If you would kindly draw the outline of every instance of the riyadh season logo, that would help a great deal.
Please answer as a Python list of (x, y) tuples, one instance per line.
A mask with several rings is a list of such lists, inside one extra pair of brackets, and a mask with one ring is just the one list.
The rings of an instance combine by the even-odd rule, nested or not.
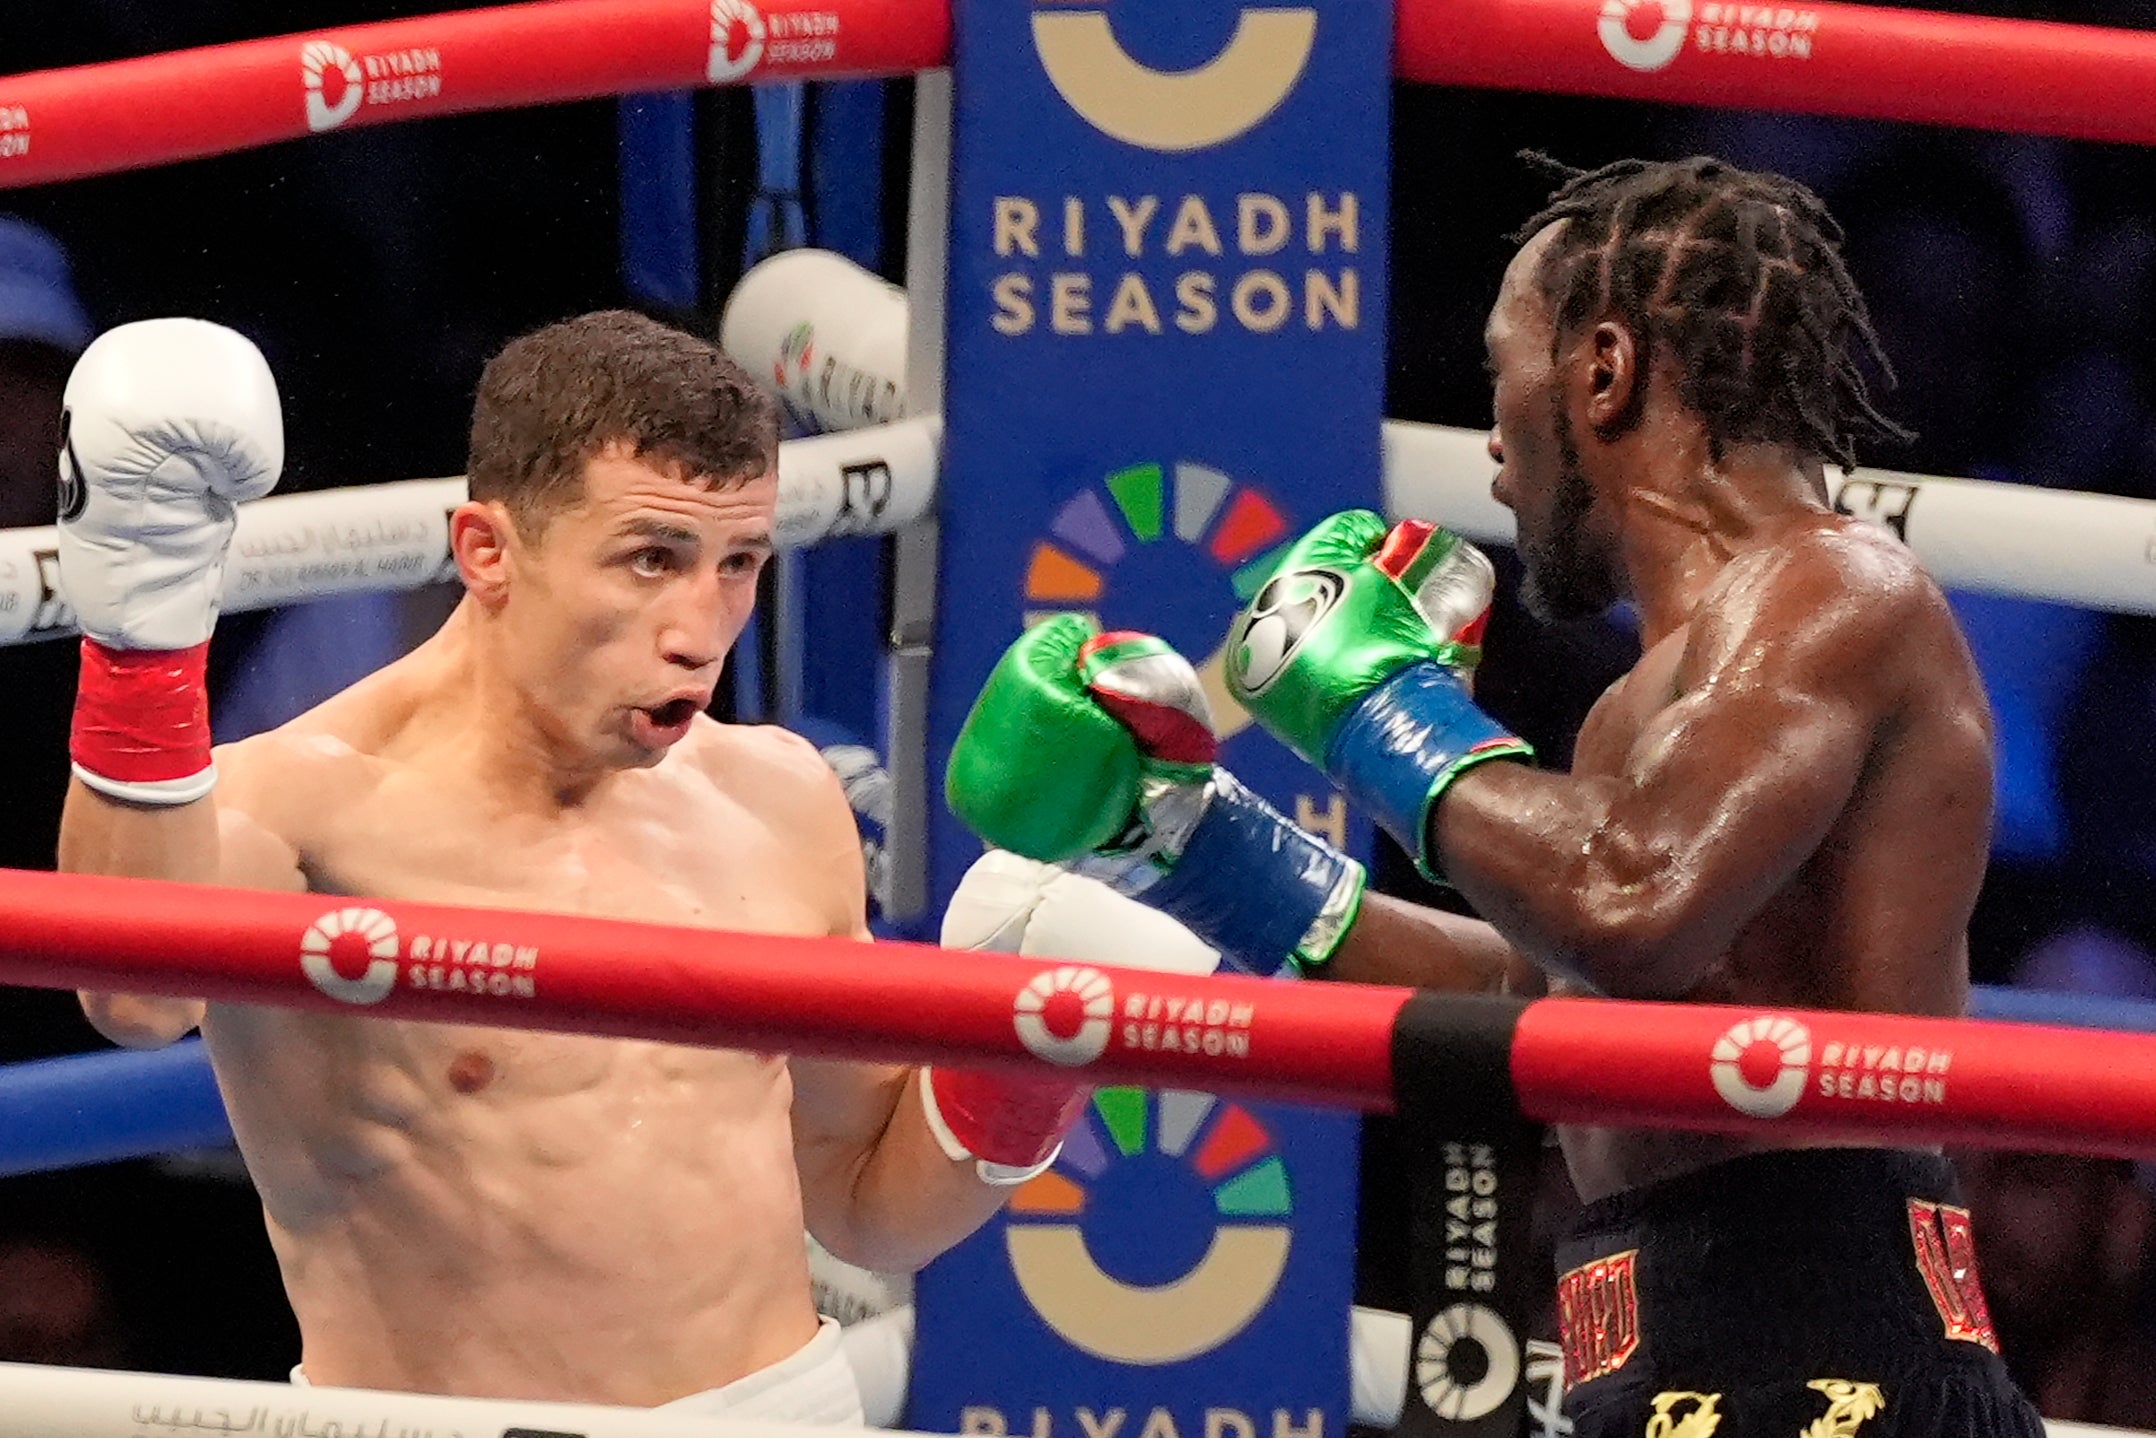
[(763, 57), (767, 34), (766, 23), (760, 11), (747, 0), (713, 0), (711, 8), (711, 41), (706, 75), (712, 84), (721, 84), (739, 80), (751, 72)]
[[(1054, 1167), (1013, 1193), (1004, 1232), (1012, 1272), (1025, 1299), (1046, 1325), (1079, 1350), (1119, 1364), (1154, 1366), (1178, 1363), (1219, 1349), (1242, 1333), (1262, 1313), (1284, 1277), (1294, 1236), (1292, 1179), (1277, 1139), (1256, 1116), (1240, 1105), (1190, 1091), (1105, 1088), (1073, 1126)], [(1140, 1201), (1132, 1174), (1153, 1187), (1159, 1202)]]
[(1051, 1063), (1069, 1067), (1083, 1066), (1101, 1056), (1110, 1036), (1114, 998), (1112, 985), (1106, 976), (1089, 967), (1065, 966), (1037, 974), (1018, 995), (1014, 1004), (1014, 1029), (1029, 1052)]
[[(1682, 48), (1687, 28), (1692, 17), (1690, 0), (1604, 0), (1597, 29), (1605, 49), (1621, 64), (1632, 70), (1646, 72), (1661, 70), (1673, 61)], [(1644, 37), (1638, 32), (1659, 15), (1659, 23)]]
[[(303, 971), (316, 988), (332, 998), (352, 1005), (372, 1005), (385, 999), (394, 987), (398, 976), (398, 932), (393, 918), (373, 908), (349, 907), (327, 913), (310, 925), (301, 939), (300, 960)], [(337, 969), (331, 954), (339, 939), (347, 939), (347, 953), (353, 945), (363, 945), (368, 962), (361, 976), (349, 979)]]
[(317, 39), (303, 45), (300, 56), (308, 127), (313, 132), (323, 132), (343, 124), (356, 112), (364, 97), (364, 79), (360, 66), (352, 54), (333, 42)]
[(1036, 50), (1046, 75), (1068, 105), (1101, 132), (1141, 148), (1165, 152), (1187, 152), (1219, 145), (1248, 132), (1273, 112), (1294, 89), (1308, 63), (1316, 32), (1316, 11), (1299, 7), (1245, 7), (1239, 11), (1234, 32), (1218, 54), (1192, 69), (1172, 71), (1158, 70), (1135, 59), (1115, 36), (1106, 9), (1039, 0), (1031, 25)]
[(1522, 1374), (1522, 1349), (1510, 1326), (1494, 1310), (1477, 1303), (1456, 1303), (1435, 1315), (1416, 1343), (1415, 1376), (1419, 1392), (1430, 1409), (1443, 1420), (1460, 1423), (1473, 1422), (1491, 1415), (1509, 1399)]
[(1784, 1016), (1766, 1015), (1738, 1022), (1720, 1036), (1712, 1046), (1710, 1069), (1715, 1090), (1733, 1109), (1756, 1118), (1776, 1118), (1791, 1111), (1801, 1096), (1812, 1059), (1811, 1033), (1805, 1025)]

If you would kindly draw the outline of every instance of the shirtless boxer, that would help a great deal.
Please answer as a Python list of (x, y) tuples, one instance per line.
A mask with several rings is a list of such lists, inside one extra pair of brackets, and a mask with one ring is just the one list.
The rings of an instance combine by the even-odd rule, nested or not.
[[(1989, 712), (1966, 646), (1941, 593), (1893, 537), (1831, 510), (1823, 464), (1853, 465), (1853, 441), (1892, 430), (1870, 402), (1859, 360), (1880, 358), (1830, 216), (1794, 182), (1697, 159), (1575, 174), (1528, 227), (1486, 327), (1495, 391), (1495, 495), (1515, 511), (1530, 604), (1553, 620), (1635, 604), (1645, 655), (1590, 713), (1569, 775), (1531, 768), (1526, 746), (1474, 706), (1468, 685), (1494, 580), (1486, 560), (1448, 532), (1359, 512), (1334, 517), (1293, 546), (1229, 635), (1229, 691), (1473, 904), (1487, 924), (1363, 895), (1361, 869), (1252, 800), (1216, 769), (1187, 684), (1157, 642), (1056, 620), (1022, 639), (983, 691), (948, 776), (952, 802), (987, 837), (1047, 860), (1080, 860), (1187, 922), (1244, 967), (1451, 988), (1495, 988), (1522, 957), (1563, 993), (1958, 1016), (1967, 993), (1966, 927), (1986, 863), (1992, 802)], [(1588, 1212), (1563, 1257), (1570, 1416), (1582, 1438), (1676, 1431), (1730, 1434), (2038, 1434), (2038, 1420), (1999, 1364), (1949, 1166), (1935, 1153), (1573, 1127), (1560, 1135)], [(1014, 725), (1128, 756), (1117, 780), (1082, 784), (1072, 766), (994, 771)]]
[[(703, 716), (773, 545), (775, 426), (769, 405), (712, 345), (617, 311), (555, 325), (513, 343), (485, 369), (474, 412), (468, 501), (449, 520), (465, 599), (439, 632), (414, 652), (280, 729), (210, 752), (201, 674), (236, 501), (268, 490), (281, 462), (281, 424), (272, 376), (245, 338), (197, 320), (146, 321), (100, 337), (71, 377), (61, 545), (62, 578), (86, 637), (61, 861), (75, 871), (588, 914), (782, 934), (864, 936), (863, 863), (838, 781), (806, 742), (777, 729), (724, 726)], [(912, 1270), (977, 1227), (1053, 1148), (1084, 1093), (1061, 1081), (835, 1063), (647, 1043), (85, 993), (92, 1022), (126, 1045), (161, 1044), (201, 1025), (298, 1319), (306, 1380), (329, 1385), (636, 1405), (858, 1424), (860, 1395), (811, 1299), (803, 1226), (840, 1257), (880, 1270)], [(1000, 870), (952, 907), (988, 940), (1037, 896)]]

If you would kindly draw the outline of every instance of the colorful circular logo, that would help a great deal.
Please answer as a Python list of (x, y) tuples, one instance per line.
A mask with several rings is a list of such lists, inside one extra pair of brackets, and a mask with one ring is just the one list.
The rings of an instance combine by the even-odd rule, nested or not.
[[(1216, 1349), (1246, 1328), (1265, 1307), (1285, 1271), (1290, 1248), (1292, 1203), (1288, 1173), (1268, 1130), (1243, 1106), (1191, 1091), (1099, 1090), (1085, 1119), (1070, 1131), (1054, 1169), (1025, 1185), (1013, 1196), (1004, 1235), (1018, 1286), (1047, 1325), (1077, 1348), (1101, 1358), (1133, 1365), (1169, 1365)], [(1127, 1184), (1146, 1193), (1144, 1202), (1117, 1203), (1117, 1191)]]
[(1739, 1111), (1757, 1118), (1776, 1118), (1790, 1111), (1801, 1097), (1811, 1057), (1811, 1040), (1808, 1028), (1792, 1019), (1774, 1014), (1738, 1022), (1717, 1039), (1711, 1051), (1711, 1077), (1719, 1096)]
[[(1150, 630), (1163, 613), (1174, 613), (1203, 629), (1199, 635), (1165, 634), (1169, 642), (1196, 654), (1201, 646), (1220, 646), (1196, 665), (1219, 738), (1226, 739), (1250, 725), (1248, 714), (1228, 696), (1222, 676), (1227, 646), (1221, 640), (1238, 605), (1250, 600), (1269, 577), (1291, 536), (1289, 519), (1263, 492), (1199, 461), (1133, 463), (1084, 488), (1055, 511), (1047, 536), (1035, 543), (1023, 581), (1027, 625), (1054, 612), (1084, 611), (1106, 628), (1117, 627), (1101, 615), (1115, 582), (1165, 561), (1176, 569), (1174, 605), (1151, 602), (1124, 621)], [(1186, 575), (1192, 560), (1225, 578), (1214, 605), (1192, 591)]]

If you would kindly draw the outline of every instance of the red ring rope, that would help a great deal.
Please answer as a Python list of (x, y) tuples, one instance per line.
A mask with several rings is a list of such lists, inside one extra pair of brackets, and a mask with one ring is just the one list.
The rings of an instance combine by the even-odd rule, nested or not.
[(951, 21), (945, 0), (553, 0), (337, 28), (113, 62), (0, 78), (0, 189), (133, 168), (270, 144), (327, 129), (708, 84), (905, 74), (946, 62)]
[[(1033, 1017), (1090, 1080), (1201, 1088), (1382, 1112), (1394, 1106), (1392, 1055), (1401, 1030), (1447, 1011), (1444, 1001), (1394, 988), (1180, 976), (889, 944), (742, 934), (543, 913), (196, 887), (159, 882), (0, 870), (0, 982), (187, 995), (342, 1012), (880, 1059), (1005, 1065), (1031, 1063), (1020, 1016)], [(1509, 1060), (1520, 1107), (1537, 1120), (1999, 1146), (2134, 1156), (2156, 1154), (2156, 1036), (1924, 1018), (1551, 998), (1506, 1010), (1457, 1048), (1465, 1064)], [(303, 962), (310, 949), (332, 965), (310, 980)], [(385, 964), (378, 989), (367, 987), (366, 965)], [(1446, 1084), (1445, 1075), (1416, 1073), (1406, 1082)]]
[[(1398, 0), (1397, 69), (1406, 78), (1429, 82), (1944, 124), (2083, 139), (2156, 144), (2156, 33), (1935, 13), (1843, 3), (1728, 3), (1706, 0)], [(1601, 28), (1607, 16), (1626, 38), (1606, 43)], [(1627, 68), (1618, 51), (1640, 64), (1659, 68)]]
[[(158, 164), (296, 138), (321, 129), (710, 83), (715, 25), (724, 29), (721, 82), (904, 74), (947, 63), (951, 38), (948, 0), (555, 0), (322, 31), (0, 79), (0, 189)], [(1398, 73), (1418, 81), (1961, 125), (2086, 139), (2156, 143), (2156, 34), (1833, 3), (1742, 4), (1711, 0), (1398, 0)], [(1631, 69), (1601, 33), (1605, 19), (1633, 40)], [(359, 98), (346, 115), (345, 65), (361, 76)], [(1655, 39), (1666, 32), (1676, 43), (1665, 59)], [(310, 41), (337, 47), (304, 60)]]

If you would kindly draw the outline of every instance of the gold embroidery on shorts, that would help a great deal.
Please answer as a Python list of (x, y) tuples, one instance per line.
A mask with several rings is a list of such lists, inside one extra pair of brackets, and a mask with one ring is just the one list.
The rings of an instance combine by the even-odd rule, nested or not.
[(1854, 1438), (1863, 1424), (1885, 1407), (1883, 1392), (1878, 1384), (1838, 1379), (1810, 1380), (1807, 1386), (1825, 1395), (1828, 1405), (1827, 1412), (1802, 1430), (1800, 1438)]
[[(1673, 1391), (1657, 1394), (1652, 1401), (1653, 1413), (1647, 1421), (1644, 1438), (1711, 1438), (1722, 1418), (1717, 1408), (1721, 1394)], [(1685, 1402), (1692, 1405), (1686, 1412), (1672, 1413), (1672, 1409)]]

